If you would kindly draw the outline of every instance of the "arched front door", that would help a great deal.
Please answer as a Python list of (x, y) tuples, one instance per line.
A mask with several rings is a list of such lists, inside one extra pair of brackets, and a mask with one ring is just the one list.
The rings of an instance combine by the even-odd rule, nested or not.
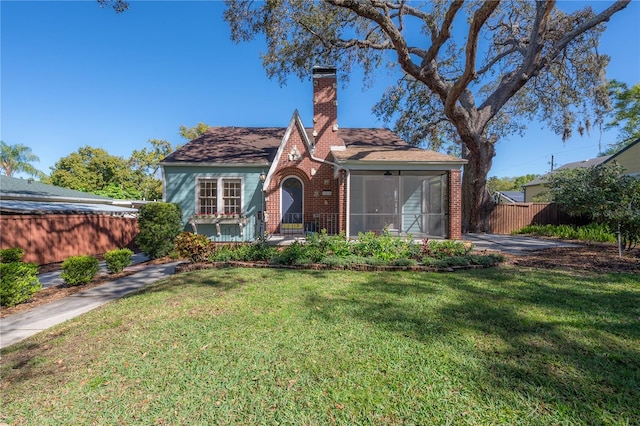
[(282, 233), (297, 233), (303, 231), (303, 186), (301, 181), (294, 177), (289, 177), (283, 181), (281, 189), (282, 211), (281, 229)]

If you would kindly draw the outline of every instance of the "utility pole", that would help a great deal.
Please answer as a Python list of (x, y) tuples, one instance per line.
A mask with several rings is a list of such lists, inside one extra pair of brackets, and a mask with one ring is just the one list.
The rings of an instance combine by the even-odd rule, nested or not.
[(552, 153), (551, 158), (551, 171), (555, 170), (554, 169), (554, 156)]

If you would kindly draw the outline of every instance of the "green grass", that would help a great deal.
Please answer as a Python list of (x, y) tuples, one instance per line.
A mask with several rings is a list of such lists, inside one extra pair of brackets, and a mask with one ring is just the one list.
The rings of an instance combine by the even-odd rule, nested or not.
[(0, 421), (13, 425), (134, 424), (154, 425), (269, 424), (316, 425), (333, 424), (541, 424), (637, 424), (640, 420), (640, 278), (622, 274), (601, 275), (502, 268), (443, 274), (399, 272), (368, 273), (255, 269), (208, 270), (178, 275), (3, 350)]

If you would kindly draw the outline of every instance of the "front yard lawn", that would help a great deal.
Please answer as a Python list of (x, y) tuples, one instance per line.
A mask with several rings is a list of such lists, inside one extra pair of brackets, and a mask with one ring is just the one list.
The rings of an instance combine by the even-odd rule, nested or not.
[(125, 424), (291, 424), (299, 425), (350, 424), (637, 424), (640, 418), (640, 277), (632, 274), (600, 274), (507, 268), (499, 268), (446, 274), (403, 272), (296, 271), (269, 269), (222, 269), (180, 274), (3, 350), (0, 394), (2, 402), (0, 421), (13, 425)]

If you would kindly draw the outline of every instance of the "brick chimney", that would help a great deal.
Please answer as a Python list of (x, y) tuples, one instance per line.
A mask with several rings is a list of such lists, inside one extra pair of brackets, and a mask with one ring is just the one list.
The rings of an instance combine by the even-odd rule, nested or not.
[(336, 67), (321, 67), (317, 66), (312, 69), (313, 91), (313, 104), (314, 110), (313, 123), (314, 121), (313, 130), (315, 149), (315, 156), (326, 159), (331, 149), (344, 149), (344, 142), (338, 136), (337, 105), (338, 107), (337, 94), (337, 88)]

